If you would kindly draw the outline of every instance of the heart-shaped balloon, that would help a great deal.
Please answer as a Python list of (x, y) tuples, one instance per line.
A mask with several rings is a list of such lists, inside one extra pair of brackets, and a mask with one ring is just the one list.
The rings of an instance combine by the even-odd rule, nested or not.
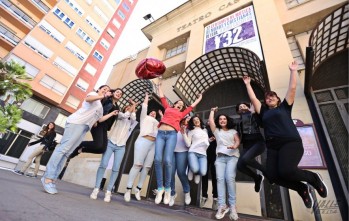
[(157, 59), (153, 58), (145, 58), (147, 59), (143, 59), (137, 66), (135, 70), (135, 72), (138, 78), (143, 79), (152, 79), (161, 76), (166, 70), (166, 68), (163, 62)]

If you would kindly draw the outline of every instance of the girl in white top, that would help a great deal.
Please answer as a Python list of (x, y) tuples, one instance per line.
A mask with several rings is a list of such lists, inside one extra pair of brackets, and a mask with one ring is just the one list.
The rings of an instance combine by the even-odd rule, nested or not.
[(187, 171), (188, 163), (188, 149), (189, 149), (186, 145), (184, 140), (183, 135), (187, 133), (187, 126), (189, 121), (191, 117), (187, 116), (180, 121), (180, 129), (177, 134), (177, 141), (176, 146), (174, 152), (172, 163), (173, 167), (172, 167), (171, 190), (171, 196), (169, 204), (169, 206), (173, 206), (175, 202), (175, 199), (177, 196), (175, 188), (175, 175), (177, 171), (177, 175), (181, 182), (183, 189), (185, 201), (185, 205), (189, 205), (191, 201), (190, 190), (190, 186), (186, 172)]
[[(217, 184), (218, 200), (218, 210), (215, 216), (217, 220), (218, 219), (222, 219), (225, 215), (230, 209), (230, 214), (229, 216), (231, 220), (237, 220), (238, 216), (236, 210), (236, 185), (235, 181), (237, 165), (239, 154), (238, 147), (240, 143), (240, 140), (237, 132), (234, 128), (233, 120), (227, 116), (222, 114), (218, 115), (214, 120), (214, 114), (218, 108), (216, 107), (211, 109), (209, 117), (209, 125), (212, 131), (215, 136), (217, 143), (216, 153), (217, 155), (215, 163), (216, 171)], [(227, 206), (226, 201), (226, 188), (228, 191), (228, 197), (229, 207)]]
[[(194, 180), (197, 185), (200, 181), (200, 177), (206, 175), (207, 171), (207, 160), (206, 151), (209, 145), (209, 140), (207, 132), (204, 128), (204, 123), (199, 117), (195, 116), (190, 119), (188, 126), (189, 131), (188, 134), (183, 134), (183, 137), (187, 146), (189, 147), (188, 160), (190, 170), (195, 176)], [(192, 179), (191, 175), (188, 175), (189, 180), (193, 180)]]
[(107, 115), (103, 116), (103, 108), (100, 100), (106, 97), (111, 95), (110, 89), (108, 85), (103, 85), (96, 92), (92, 92), (88, 93), (80, 109), (68, 117), (66, 123), (64, 133), (60, 145), (57, 146), (50, 159), (46, 167), (46, 171), (44, 175), (41, 180), (45, 191), (51, 194), (56, 194), (57, 192), (55, 182), (59, 175), (69, 156), (81, 142), (86, 134), (97, 121), (101, 122), (107, 119), (112, 115), (116, 115), (119, 111), (113, 111)]
[[(130, 202), (132, 188), (134, 181), (140, 170), (142, 169), (137, 186), (134, 190), (136, 199), (141, 201), (141, 189), (154, 160), (155, 148), (155, 139), (158, 131), (158, 127), (157, 127), (159, 123), (156, 119), (156, 110), (151, 110), (147, 115), (148, 107), (148, 103), (149, 97), (147, 92), (144, 101), (142, 107), (140, 118), (140, 132), (138, 137), (134, 145), (134, 163), (129, 173), (129, 176), (127, 184), (127, 189), (124, 198), (126, 202)], [(162, 112), (163, 111), (159, 110), (160, 117), (162, 117)]]
[(137, 105), (138, 104), (131, 100), (129, 101), (133, 104), (125, 107), (122, 112), (118, 113), (118, 119), (114, 125), (111, 129), (108, 137), (109, 137), (106, 151), (103, 153), (100, 165), (97, 171), (95, 187), (93, 191), (90, 196), (91, 199), (97, 199), (98, 194), (100, 185), (109, 162), (111, 155), (114, 154), (114, 159), (111, 173), (104, 199), (105, 202), (111, 202), (111, 191), (114, 185), (119, 173), (119, 169), (124, 156), (126, 143), (129, 136), (129, 131), (132, 124), (136, 121), (136, 117), (135, 110)]

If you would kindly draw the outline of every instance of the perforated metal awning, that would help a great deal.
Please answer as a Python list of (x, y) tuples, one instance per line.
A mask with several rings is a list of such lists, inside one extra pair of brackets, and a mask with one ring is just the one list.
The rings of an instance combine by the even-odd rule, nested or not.
[(264, 64), (255, 53), (247, 49), (238, 47), (229, 47), (225, 48), (219, 49), (210, 52), (200, 57), (187, 66), (184, 72), (177, 80), (174, 86), (175, 93), (188, 104), (193, 103), (196, 99), (196, 95), (204, 92), (217, 83), (228, 80), (241, 78), (245, 75), (249, 75), (254, 82), (263, 90), (265, 91), (270, 89), (269, 82)]

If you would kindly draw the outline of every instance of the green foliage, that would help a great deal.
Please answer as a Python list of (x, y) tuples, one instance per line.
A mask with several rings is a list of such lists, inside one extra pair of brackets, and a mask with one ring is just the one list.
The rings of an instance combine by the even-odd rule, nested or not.
[[(11, 62), (7, 62), (0, 60), (0, 96), (5, 96), (4, 102), (0, 106), (0, 133), (4, 133), (7, 129), (15, 132), (17, 128), (17, 123), (21, 120), (22, 116), (22, 111), (17, 104), (19, 104), (32, 95), (31, 86), (22, 80), (30, 80), (31, 78), (27, 75), (24, 67), (17, 63), (12, 61)], [(7, 101), (10, 96), (14, 96), (15, 102), (11, 104), (7, 102)]]

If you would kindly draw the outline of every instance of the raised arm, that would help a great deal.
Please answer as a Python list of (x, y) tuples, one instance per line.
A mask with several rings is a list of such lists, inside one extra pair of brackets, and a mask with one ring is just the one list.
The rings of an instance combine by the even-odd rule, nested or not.
[(213, 109), (212, 107), (209, 115), (209, 120), (208, 118), (209, 122), (209, 125), (212, 132), (213, 134), (216, 129), (216, 126), (214, 120), (214, 114), (218, 109), (218, 107), (214, 107)]
[(109, 97), (113, 94), (109, 91), (107, 92), (103, 95), (102, 93), (98, 93), (97, 95), (87, 95), (87, 97), (85, 99), (86, 102), (92, 102), (97, 100), (101, 100), (106, 97)]
[(160, 79), (158, 85), (158, 90), (160, 98), (165, 97), (163, 92), (162, 89), (162, 83)]
[(294, 61), (289, 65), (290, 75), (290, 79), (288, 88), (285, 99), (289, 105), (292, 105), (294, 102), (295, 94), (296, 92), (297, 76), (298, 65), (296, 61)]
[(248, 76), (244, 76), (243, 78), (244, 84), (245, 82), (246, 87), (250, 100), (252, 103), (254, 107), (256, 112), (259, 114), (261, 109), (261, 103), (257, 98), (254, 92), (250, 83), (251, 83), (251, 78)]
[(197, 97), (198, 98), (194, 101), (195, 102), (190, 105), (191, 106), (194, 108), (196, 105), (197, 107), (197, 105), (202, 99), (202, 94), (198, 94)]

